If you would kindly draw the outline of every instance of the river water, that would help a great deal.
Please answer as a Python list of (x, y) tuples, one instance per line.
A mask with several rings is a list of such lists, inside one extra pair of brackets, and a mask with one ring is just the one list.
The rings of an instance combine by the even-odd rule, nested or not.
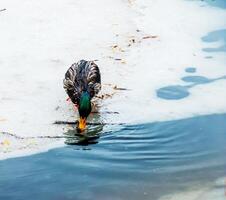
[(225, 169), (226, 163), (225, 157), (226, 153), (226, 114), (219, 114), (192, 118), (174, 121), (163, 122), (139, 125), (135, 125), (116, 127), (117, 131), (100, 132), (101, 135), (96, 144), (68, 146), (64, 148), (53, 149), (48, 152), (30, 156), (0, 161), (0, 199), (77, 199), (81, 200), (90, 199), (156, 199), (166, 194), (173, 192), (182, 191), (190, 187), (198, 188), (202, 185), (211, 183), (218, 178), (226, 175)]

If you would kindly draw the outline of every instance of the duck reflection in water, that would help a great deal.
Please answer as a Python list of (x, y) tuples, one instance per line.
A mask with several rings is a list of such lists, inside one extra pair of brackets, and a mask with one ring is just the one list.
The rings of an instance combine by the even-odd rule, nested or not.
[(101, 125), (88, 125), (89, 127), (81, 134), (74, 128), (69, 130), (65, 133), (63, 133), (69, 137), (65, 139), (65, 144), (70, 145), (81, 145), (86, 146), (91, 144), (95, 144), (98, 143), (98, 139), (99, 139), (103, 129), (104, 125), (100, 124)]

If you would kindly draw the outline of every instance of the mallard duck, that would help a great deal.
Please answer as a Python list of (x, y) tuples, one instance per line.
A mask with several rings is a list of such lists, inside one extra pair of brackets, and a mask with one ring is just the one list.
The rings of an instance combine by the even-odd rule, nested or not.
[(86, 127), (86, 122), (87, 118), (91, 112), (92, 108), (91, 99), (100, 91), (101, 87), (101, 77), (99, 67), (92, 61), (80, 60), (79, 62), (72, 64), (72, 65), (67, 71), (63, 82), (64, 88), (70, 99), (73, 103), (78, 109), (79, 115), (79, 121), (78, 126), (77, 128), (81, 131), (83, 131)]

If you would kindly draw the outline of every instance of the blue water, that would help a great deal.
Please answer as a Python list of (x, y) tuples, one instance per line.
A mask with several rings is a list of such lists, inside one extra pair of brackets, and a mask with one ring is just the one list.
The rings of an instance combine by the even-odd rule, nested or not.
[(220, 8), (225, 9), (226, 9), (226, 1), (224, 0), (204, 0), (202, 1), (208, 4), (208, 5)]
[(177, 100), (185, 98), (189, 96), (190, 94), (188, 90), (189, 88), (187, 86), (175, 85), (171, 85), (169, 86), (168, 86), (161, 88), (157, 90), (157, 96), (160, 98), (167, 100)]
[(74, 199), (79, 200), (98, 199), (112, 199), (117, 200), (136, 199), (156, 199), (161, 196), (176, 191), (181, 191), (195, 185), (211, 182), (217, 178), (226, 175), (225, 171), (226, 163), (225, 155), (226, 153), (226, 114), (212, 115), (174, 121), (162, 122), (139, 125), (119, 126), (117, 131), (105, 132), (100, 132), (101, 136), (96, 144), (85, 146), (68, 146), (64, 148), (54, 149), (48, 152), (26, 157), (5, 160), (0, 162), (0, 200), (16, 199), (20, 200), (29, 199), (37, 200), (42, 199)]
[(184, 70), (188, 73), (195, 73), (196, 72), (196, 68), (194, 67), (189, 67)]
[(226, 9), (226, 1), (224, 0), (199, 0), (201, 1), (193, 0), (187, 0), (189, 1), (200, 2), (202, 7), (205, 6), (211, 6), (223, 9)]
[[(156, 91), (157, 98), (158, 97), (167, 100), (179, 100), (187, 97), (192, 94), (190, 94), (190, 89), (195, 87), (198, 85), (209, 84), (214, 82), (217, 81), (226, 79), (226, 75), (211, 79), (204, 76), (194, 75), (189, 75), (181, 78), (181, 80), (189, 84), (183, 85), (171, 85), (160, 88)], [(195, 71), (188, 71), (188, 67), (184, 70), (188, 73), (195, 73)]]
[(207, 34), (206, 36), (202, 37), (202, 40), (205, 42), (211, 43), (214, 42), (218, 42), (218, 41), (223, 43), (224, 44), (217, 46), (219, 47), (212, 48), (214, 47), (204, 48), (203, 49), (204, 51), (209, 52), (226, 52), (226, 29), (223, 29), (219, 30), (213, 31)]

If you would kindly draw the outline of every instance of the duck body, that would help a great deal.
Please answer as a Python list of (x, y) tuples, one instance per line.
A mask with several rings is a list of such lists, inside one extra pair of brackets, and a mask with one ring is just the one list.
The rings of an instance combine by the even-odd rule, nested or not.
[(92, 108), (91, 105), (91, 99), (100, 91), (101, 87), (101, 77), (99, 67), (92, 61), (80, 60), (79, 62), (75, 63), (69, 68), (65, 74), (65, 77), (63, 83), (64, 88), (66, 92), (71, 100), (78, 108), (80, 119), (79, 125), (81, 129), (85, 127), (85, 123), (86, 119), (90, 113)]
[(99, 68), (93, 61), (89, 61), (81, 60), (79, 62), (72, 64), (72, 65), (67, 71), (65, 75), (65, 78), (63, 82), (64, 84), (64, 88), (69, 97), (74, 104), (78, 105), (82, 94), (82, 92), (88, 92), (90, 96), (91, 99), (100, 91), (101, 87), (101, 77)]

